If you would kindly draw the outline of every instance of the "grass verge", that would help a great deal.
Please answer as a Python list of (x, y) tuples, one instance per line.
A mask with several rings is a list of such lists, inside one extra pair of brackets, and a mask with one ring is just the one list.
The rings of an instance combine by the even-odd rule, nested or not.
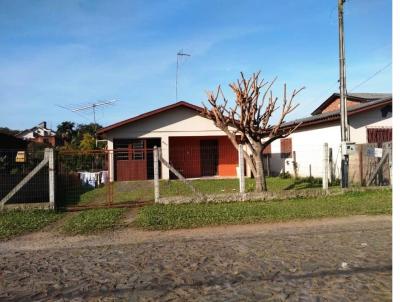
[(8, 239), (12, 237), (24, 234), (30, 232), (38, 230), (55, 221), (60, 218), (61, 218), (62, 214), (47, 210), (9, 210), (11, 211), (0, 212), (0, 239)]
[[(145, 181), (121, 181), (113, 183), (113, 204), (124, 203), (135, 201), (147, 201), (154, 200), (153, 180), (147, 180)], [(193, 186), (201, 193), (208, 194), (234, 193), (239, 191), (239, 181), (236, 177), (229, 179), (202, 179), (190, 180)], [(268, 177), (266, 179), (268, 190), (274, 192), (285, 190), (297, 190), (320, 187), (322, 186), (321, 179), (307, 178), (294, 179), (292, 178)], [(80, 190), (70, 192), (71, 195), (66, 197), (66, 203), (84, 205), (107, 204), (108, 187), (95, 188), (97, 189), (80, 188)], [(160, 193), (162, 197), (177, 196), (188, 196), (193, 194), (190, 188), (180, 180), (160, 180)], [(248, 178), (246, 181), (246, 192), (252, 192), (255, 188), (255, 179)]]
[(113, 208), (109, 209), (95, 209), (83, 211), (76, 214), (67, 219), (62, 227), (63, 232), (69, 235), (86, 234), (90, 234), (119, 227), (119, 223), (125, 209), (119, 208)]
[(335, 217), (355, 215), (364, 215), (391, 214), (392, 209), (391, 190), (383, 190), (360, 192), (351, 192), (341, 195), (320, 197), (316, 198), (305, 198), (264, 202), (244, 202), (213, 204), (156, 205), (148, 206), (140, 210), (135, 224), (143, 229), (158, 230), (163, 230), (185, 228), (192, 228), (211, 225), (232, 224), (241, 224), (261, 222), (273, 222), (306, 219), (328, 217)]

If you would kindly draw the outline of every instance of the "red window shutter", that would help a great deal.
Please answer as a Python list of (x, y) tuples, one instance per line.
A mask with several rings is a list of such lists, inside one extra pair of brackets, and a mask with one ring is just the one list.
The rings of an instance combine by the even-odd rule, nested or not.
[(377, 143), (379, 147), (380, 146), (381, 146), (383, 142), (388, 142), (392, 141), (392, 128), (368, 128), (367, 131), (367, 139), (368, 143)]
[(291, 156), (292, 150), (292, 139), (290, 138), (280, 139), (281, 145), (281, 158), (286, 158)]

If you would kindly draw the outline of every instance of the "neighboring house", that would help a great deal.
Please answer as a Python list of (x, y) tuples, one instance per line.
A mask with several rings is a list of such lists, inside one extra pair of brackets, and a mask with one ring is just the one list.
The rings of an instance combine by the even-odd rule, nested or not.
[(46, 122), (41, 122), (40, 124), (30, 129), (25, 130), (16, 135), (16, 137), (29, 141), (33, 141), (37, 143), (43, 143), (48, 144), (52, 146), (56, 146), (56, 133), (52, 130), (49, 128), (47, 128)]
[[(313, 112), (310, 117), (287, 122), (284, 126), (289, 127), (301, 122), (300, 127), (291, 135), (287, 138), (278, 140), (272, 143), (270, 147), (265, 151), (269, 164), (269, 169), (272, 174), (278, 174), (284, 172), (288, 172), (294, 175), (294, 163), (296, 163), (298, 176), (308, 177), (307, 176), (321, 177), (323, 173), (323, 144), (327, 142), (332, 151), (331, 158), (334, 172), (338, 177), (340, 169), (340, 162), (341, 158), (340, 149), (341, 134), (340, 129), (340, 112), (339, 110), (340, 98), (339, 94), (334, 93)], [(384, 142), (392, 140), (392, 95), (380, 93), (356, 93), (348, 95), (347, 99), (348, 111), (348, 120), (350, 136), (350, 141), (357, 144), (372, 143), (378, 143), (379, 146)]]
[[(163, 158), (170, 163), (184, 176), (190, 178), (210, 176), (233, 177), (237, 175), (238, 153), (224, 132), (217, 128), (211, 120), (200, 116), (202, 108), (186, 102), (181, 101), (143, 114), (109, 126), (98, 131), (108, 142), (108, 150), (115, 150), (110, 156), (110, 162), (115, 163), (110, 166), (110, 180), (153, 179), (153, 154), (150, 149), (156, 146), (161, 147)], [(174, 177), (165, 166), (161, 164), (161, 178), (166, 179)]]

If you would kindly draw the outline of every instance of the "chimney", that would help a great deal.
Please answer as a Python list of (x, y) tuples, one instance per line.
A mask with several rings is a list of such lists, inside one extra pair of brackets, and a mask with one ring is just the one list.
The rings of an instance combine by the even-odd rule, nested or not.
[(44, 121), (42, 122), (38, 125), (38, 127), (43, 128), (48, 128), (46, 126), (46, 122)]

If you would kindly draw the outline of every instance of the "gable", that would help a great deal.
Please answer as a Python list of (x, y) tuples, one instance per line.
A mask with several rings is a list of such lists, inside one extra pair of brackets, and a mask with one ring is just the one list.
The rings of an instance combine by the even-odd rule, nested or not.
[[(322, 109), (321, 113), (323, 113), (335, 111), (340, 109), (340, 98), (336, 98), (324, 108)], [(360, 104), (360, 101), (355, 101), (348, 98), (347, 101), (347, 108), (350, 108)]]
[(200, 113), (202, 110), (202, 108), (198, 106), (188, 103), (184, 101), (182, 101), (163, 107), (147, 112), (126, 120), (121, 121), (103, 128), (97, 131), (98, 134), (106, 133), (112, 130), (143, 120), (156, 116), (160, 114), (180, 107), (189, 109), (195, 112)]
[(192, 135), (221, 135), (225, 133), (214, 125), (213, 121), (201, 116), (199, 112), (185, 107), (177, 107), (166, 111), (160, 112), (155, 115), (134, 121), (111, 129), (104, 133), (106, 137), (121, 138), (144, 137), (159, 137), (167, 134), (171, 136)]

